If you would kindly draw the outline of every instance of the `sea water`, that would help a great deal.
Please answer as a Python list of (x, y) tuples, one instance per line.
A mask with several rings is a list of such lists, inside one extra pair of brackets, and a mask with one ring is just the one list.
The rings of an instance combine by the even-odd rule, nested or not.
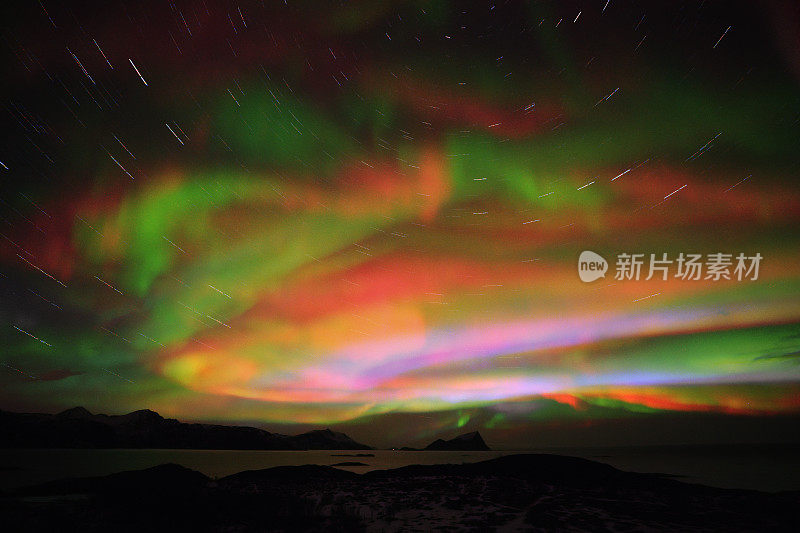
[[(175, 463), (217, 478), (243, 471), (268, 468), (277, 466), (310, 464), (331, 465), (341, 462), (360, 462), (367, 466), (340, 467), (346, 470), (362, 473), (370, 470), (395, 468), (416, 464), (457, 464), (481, 461), (515, 453), (550, 453), (582, 457), (601, 462), (629, 471), (670, 474), (683, 481), (727, 488), (739, 488), (771, 491), (800, 489), (800, 445), (742, 445), (738, 446), (687, 446), (588, 448), (555, 448), (521, 451), (458, 452), (448, 451), (337, 451), (325, 450), (303, 451), (113, 449), (26, 449), (0, 450), (0, 489), (14, 488), (69, 477), (101, 476), (123, 471), (142, 469), (166, 463)], [(374, 454), (358, 458), (357, 454)]]

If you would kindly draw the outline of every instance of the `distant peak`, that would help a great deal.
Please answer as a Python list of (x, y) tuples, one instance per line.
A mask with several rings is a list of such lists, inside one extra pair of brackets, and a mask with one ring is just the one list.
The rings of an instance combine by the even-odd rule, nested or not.
[(329, 428), (325, 428), (323, 429), (317, 429), (311, 430), (305, 433), (306, 434), (326, 435), (330, 436), (333, 435), (337, 435), (341, 434), (334, 431)]
[(430, 444), (426, 449), (439, 450), (460, 450), (464, 451), (469, 450), (473, 451), (484, 450), (490, 450), (478, 431), (465, 433), (449, 440), (438, 439)]
[(149, 409), (142, 409), (123, 415), (125, 418), (141, 420), (159, 420), (164, 418), (156, 412)]
[(92, 413), (85, 408), (81, 406), (78, 406), (65, 410), (57, 414), (57, 416), (67, 418), (84, 418), (93, 416)]

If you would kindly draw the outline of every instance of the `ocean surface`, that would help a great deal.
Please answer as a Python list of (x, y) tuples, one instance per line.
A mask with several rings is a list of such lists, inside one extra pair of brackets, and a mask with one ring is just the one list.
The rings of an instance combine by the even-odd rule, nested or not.
[[(595, 448), (551, 448), (523, 451), (460, 452), (440, 451), (332, 451), (328, 450), (298, 451), (115, 449), (88, 450), (82, 449), (28, 449), (0, 450), (0, 490), (35, 484), (67, 477), (100, 476), (122, 471), (142, 469), (165, 463), (176, 463), (214, 477), (221, 477), (243, 471), (277, 466), (310, 464), (329, 465), (340, 462), (361, 462), (368, 466), (340, 467), (355, 472), (394, 468), (415, 464), (434, 464), (475, 462), (516, 453), (550, 453), (582, 457), (609, 464), (623, 470), (669, 474), (683, 481), (727, 488), (757, 489), (767, 491), (800, 490), (800, 445), (733, 445), (729, 446), (666, 446)], [(355, 457), (360, 453), (372, 453), (373, 457)]]

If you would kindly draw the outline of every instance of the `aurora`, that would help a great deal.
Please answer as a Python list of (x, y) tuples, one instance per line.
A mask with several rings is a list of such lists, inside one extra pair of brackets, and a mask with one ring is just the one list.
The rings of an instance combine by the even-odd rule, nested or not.
[[(612, 411), (635, 417), (698, 412), (753, 417), (800, 413), (800, 191), (797, 186), (799, 93), (792, 58), (777, 44), (765, 45), (758, 31), (730, 30), (720, 41), (686, 22), (674, 51), (657, 22), (637, 24), (620, 9), (585, 9), (578, 18), (564, 6), (543, 10), (519, 4), (465, 15), (454, 2), (407, 2), (322, 8), (308, 4), (234, 8), (211, 2), (208, 8), (165, 11), (143, 32), (137, 9), (126, 23), (108, 9), (86, 18), (86, 26), (54, 28), (36, 5), (23, 15), (10, 41), (16, 57), (8, 63), (0, 240), (0, 398), (6, 406), (51, 412), (81, 404), (96, 411), (126, 412), (146, 407), (179, 419), (272, 424), (357, 424), (406, 413), (433, 417), (412, 433), (419, 438), (447, 426), (479, 425), (482, 430), (513, 433), (536, 420), (602, 419)], [(586, 284), (578, 278), (578, 256), (586, 249), (610, 258), (622, 253), (741, 253), (762, 256), (758, 279), (602, 279)], [(499, 24), (521, 35), (514, 44), (481, 27)], [(604, 45), (594, 51), (586, 32), (598, 32)], [(545, 401), (558, 408), (539, 411), (530, 406)], [(49, 17), (67, 17), (48, 4)]]

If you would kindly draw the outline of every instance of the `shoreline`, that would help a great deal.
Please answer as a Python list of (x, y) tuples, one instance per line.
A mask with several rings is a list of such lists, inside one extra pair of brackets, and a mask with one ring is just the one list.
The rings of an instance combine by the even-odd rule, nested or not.
[(657, 530), (704, 529), (789, 531), (798, 526), (798, 515), (794, 510), (800, 502), (800, 491), (773, 493), (750, 490), (722, 489), (682, 481), (662, 475), (626, 472), (597, 461), (550, 454), (515, 454), (473, 463), (414, 465), (360, 474), (330, 466), (310, 465), (277, 467), (244, 471), (216, 479), (174, 463), (98, 477), (64, 479), (9, 492), (0, 497), (0, 507), (13, 525), (23, 525), (33, 531), (45, 530), (68, 516), (77, 529), (103, 529), (114, 527), (123, 516), (134, 529), (146, 523), (151, 531), (177, 523), (203, 530), (261, 531), (267, 529), (381, 531), (399, 531), (417, 528), (493, 529), (509, 531), (537, 529), (562, 529), (566, 526), (585, 531), (626, 526)]

